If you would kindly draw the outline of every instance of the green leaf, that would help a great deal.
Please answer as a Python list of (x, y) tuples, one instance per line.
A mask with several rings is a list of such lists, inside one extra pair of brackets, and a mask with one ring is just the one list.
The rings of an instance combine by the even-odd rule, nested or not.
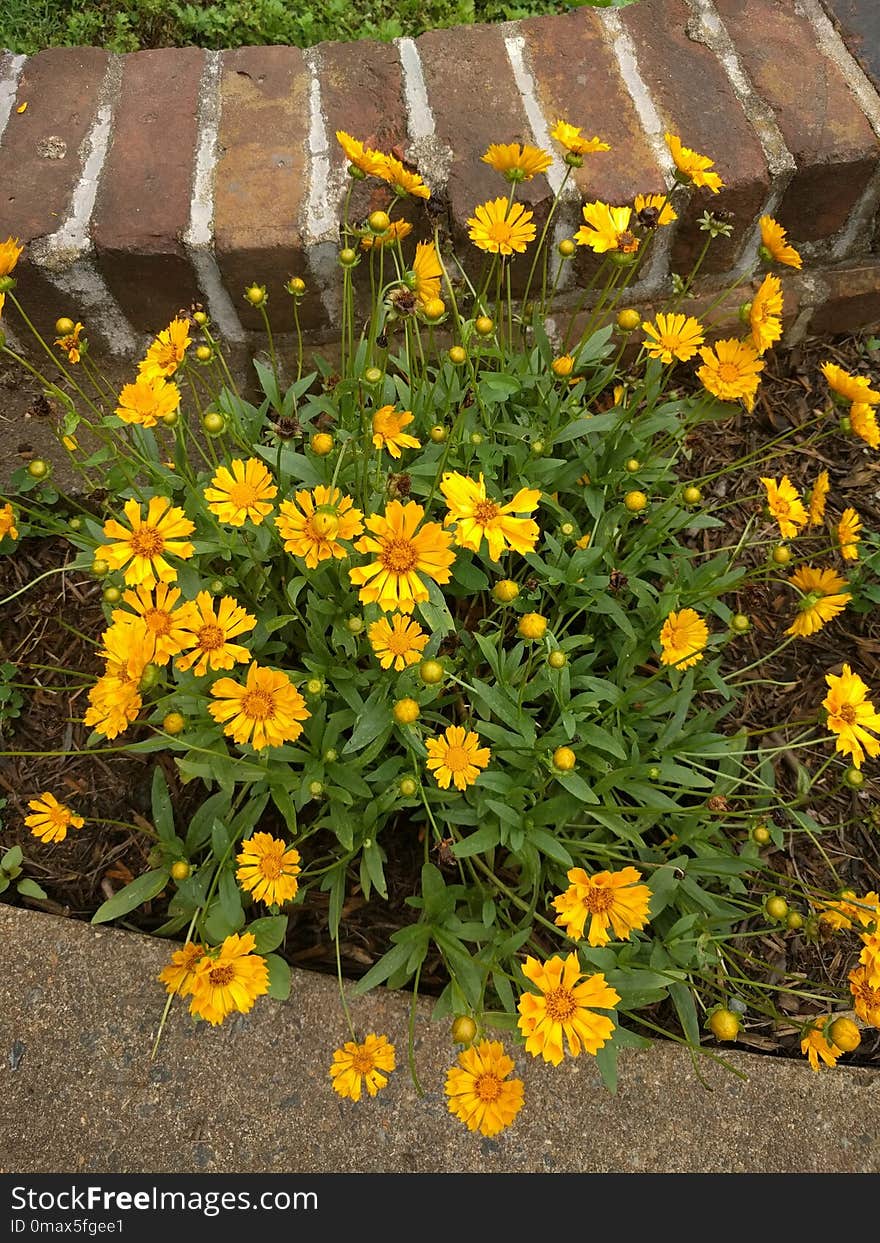
[(555, 773), (556, 779), (561, 786), (581, 802), (587, 804), (598, 805), (600, 800), (585, 780), (575, 773)]
[(688, 1041), (693, 1046), (700, 1046), (700, 1036), (699, 1023), (693, 995), (691, 988), (683, 982), (671, 982), (668, 987), (669, 993)]
[(253, 921), (247, 926), (246, 931), (253, 935), (256, 943), (255, 952), (261, 955), (266, 955), (283, 943), (286, 933), (289, 918), (285, 915), (263, 917)]
[(396, 944), (355, 984), (351, 991), (353, 996), (361, 996), (377, 985), (382, 983), (407, 962), (412, 950), (412, 941), (404, 941)]
[(551, 833), (544, 829), (534, 828), (529, 831), (527, 840), (541, 852), (567, 868), (573, 867), (574, 863), (570, 853), (555, 838)]
[(138, 877), (102, 904), (92, 918), (91, 924), (103, 923), (123, 916), (142, 904), (157, 896), (167, 884), (169, 873), (167, 868), (152, 869)]
[(160, 837), (167, 840), (175, 837), (175, 830), (173, 810), (170, 796), (164, 774), (158, 764), (154, 770), (151, 791), (151, 801), (153, 824)]
[(0, 861), (0, 868), (4, 871), (8, 872), (15, 868), (19, 867), (23, 859), (23, 851), (20, 845), (16, 845), (7, 850)]
[(457, 858), (464, 858), (487, 851), (498, 845), (500, 840), (499, 825), (489, 825), (484, 826), (455, 844), (452, 849)]
[(343, 754), (350, 754), (367, 746), (388, 726), (391, 721), (388, 695), (384, 688), (377, 688), (366, 702), (348, 742), (343, 749)]
[(17, 890), (20, 895), (40, 899), (46, 899), (47, 895), (40, 885), (30, 878), (24, 878), (17, 882)]
[(273, 952), (265, 956), (268, 969), (269, 986), (267, 995), (282, 1002), (288, 999), (291, 989), (291, 969), (286, 960)]

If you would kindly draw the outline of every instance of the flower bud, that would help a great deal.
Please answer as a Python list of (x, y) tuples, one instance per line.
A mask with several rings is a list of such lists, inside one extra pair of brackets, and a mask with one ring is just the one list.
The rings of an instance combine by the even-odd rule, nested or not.
[(369, 215), (367, 223), (371, 232), (378, 235), (386, 233), (392, 224), (389, 216), (385, 211), (380, 210), (376, 210)]
[(846, 785), (854, 789), (859, 789), (864, 786), (866, 778), (859, 768), (851, 766), (844, 771), (843, 779)]
[(364, 628), (364, 621), (360, 616), (355, 615), (348, 617), (345, 624), (347, 630), (354, 635), (360, 634)]
[(463, 346), (457, 345), (450, 348), (447, 355), (450, 361), (456, 366), (461, 365), (467, 361), (467, 353)]
[(207, 345), (201, 345), (197, 347), (195, 352), (197, 360), (202, 363), (208, 363), (213, 357), (213, 349)]
[(302, 298), (306, 292), (306, 283), (299, 277), (291, 277), (286, 286), (288, 292), (295, 298)]
[(171, 877), (175, 882), (179, 883), (188, 879), (191, 874), (192, 869), (188, 861), (184, 860), (175, 860), (172, 864), (170, 870)]
[(556, 749), (553, 755), (553, 765), (559, 772), (568, 772), (573, 770), (576, 766), (576, 756), (574, 751), (570, 748), (566, 746), (561, 746)]
[(324, 681), (319, 677), (312, 677), (307, 680), (305, 684), (306, 693), (311, 697), (317, 697), (323, 694), (325, 687)]
[(111, 585), (105, 588), (103, 592), (103, 598), (107, 603), (114, 604), (120, 600), (122, 594), (120, 589), (116, 586)]
[(333, 437), (327, 433), (320, 432), (315, 434), (311, 437), (310, 446), (312, 452), (319, 456), (325, 456), (333, 450), (334, 444)]
[(341, 267), (346, 268), (352, 268), (358, 261), (358, 256), (356, 251), (350, 247), (346, 247), (340, 250), (338, 257), (338, 261)]
[(560, 241), (557, 248), (559, 255), (564, 258), (569, 258), (573, 256), (576, 250), (576, 245), (573, 239), (569, 238), (565, 238)]
[(106, 560), (97, 558), (92, 562), (91, 571), (94, 576), (99, 578), (106, 576), (110, 568), (109, 564)]
[(411, 725), (417, 720), (420, 714), (420, 709), (418, 703), (413, 699), (408, 697), (397, 701), (393, 706), (392, 713), (394, 720), (401, 725)]
[(435, 443), (442, 443), (446, 441), (448, 434), (447, 428), (440, 424), (435, 424), (430, 430), (430, 439)]
[(565, 378), (570, 376), (574, 367), (574, 358), (570, 355), (565, 354), (554, 359), (551, 364), (551, 369), (557, 378)]
[(719, 1008), (712, 1013), (709, 1019), (709, 1025), (710, 1029), (717, 1040), (727, 1042), (736, 1040), (740, 1030), (740, 1020), (738, 1015), (729, 1009)]
[(324, 753), (323, 758), (324, 762), (328, 764), (335, 763), (338, 758), (338, 751), (334, 748), (328, 748)]
[(165, 732), (172, 735), (180, 734), (186, 728), (186, 721), (184, 717), (180, 712), (172, 711), (163, 718), (162, 727)]
[(530, 640), (541, 640), (546, 632), (548, 624), (547, 618), (537, 612), (528, 612), (521, 617), (518, 624), (518, 632), (521, 637)]
[(451, 1034), (453, 1042), (462, 1045), (470, 1045), (473, 1041), (477, 1033), (477, 1025), (471, 1016), (461, 1015), (456, 1017), (452, 1025)]
[(788, 905), (785, 899), (778, 895), (773, 895), (765, 901), (764, 908), (765, 912), (769, 918), (780, 921), (786, 918), (788, 911)]
[(221, 434), (225, 430), (226, 424), (224, 416), (218, 412), (214, 411), (205, 414), (202, 419), (202, 426), (206, 433), (213, 436)]
[(478, 446), (484, 442), (484, 438), (482, 434), (478, 432), (472, 432), (469, 438), (471, 445)]
[(644, 492), (638, 491), (631, 491), (624, 496), (624, 503), (627, 510), (632, 513), (637, 513), (641, 512), (647, 507), (648, 499)]
[(379, 385), (383, 378), (383, 372), (375, 366), (371, 366), (366, 369), (363, 376), (365, 383), (371, 386)]
[(254, 307), (261, 307), (267, 302), (268, 298), (266, 287), (260, 285), (254, 284), (246, 288), (244, 296), (247, 301)]
[(629, 332), (633, 331), (639, 327), (641, 321), (641, 317), (638, 311), (633, 308), (624, 308), (618, 313), (617, 320), (617, 325), (620, 330), (625, 332)]
[(75, 324), (73, 320), (67, 317), (62, 317), (57, 320), (55, 326), (55, 330), (58, 336), (64, 336), (72, 334), (75, 330)]
[(419, 675), (422, 681), (428, 685), (432, 685), (440, 683), (443, 679), (445, 672), (442, 664), (438, 660), (432, 659), (426, 659), (421, 662), (419, 668)]
[(858, 1027), (851, 1019), (844, 1017), (839, 1017), (831, 1024), (828, 1034), (831, 1042), (845, 1053), (851, 1052), (858, 1048), (861, 1042), (861, 1036)]
[(411, 798), (417, 793), (417, 782), (411, 777), (403, 777), (399, 783), (399, 792), (405, 798)]
[(309, 783), (308, 790), (311, 797), (315, 799), (320, 798), (324, 792), (324, 784), (320, 781), (316, 780)]
[(481, 315), (475, 321), (474, 327), (478, 335), (485, 337), (490, 335), (494, 330), (494, 322), (489, 316)]
[(771, 559), (774, 564), (782, 566), (789, 563), (792, 555), (791, 550), (786, 544), (778, 544), (771, 550)]
[(638, 472), (641, 468), (641, 464), (637, 458), (629, 458), (625, 464), (625, 469), (627, 473), (634, 474)]
[(702, 499), (702, 493), (699, 487), (691, 485), (684, 488), (682, 495), (684, 502), (688, 505), (694, 506), (699, 504)]
[(50, 468), (48, 463), (42, 459), (34, 459), (28, 464), (27, 473), (33, 478), (39, 480), (43, 479), (49, 474)]
[(520, 590), (519, 586), (515, 581), (508, 579), (504, 579), (498, 581), (493, 588), (492, 593), (495, 600), (500, 603), (510, 603), (518, 597)]
[(746, 615), (741, 613), (733, 614), (730, 624), (731, 628), (735, 633), (742, 634), (748, 632), (751, 626), (750, 618)]
[(446, 312), (445, 303), (439, 297), (430, 299), (422, 306), (422, 313), (425, 319), (431, 323), (435, 323), (441, 320)]
[(550, 667), (555, 670), (561, 670), (567, 663), (567, 655), (560, 649), (555, 649), (548, 653), (547, 662)]

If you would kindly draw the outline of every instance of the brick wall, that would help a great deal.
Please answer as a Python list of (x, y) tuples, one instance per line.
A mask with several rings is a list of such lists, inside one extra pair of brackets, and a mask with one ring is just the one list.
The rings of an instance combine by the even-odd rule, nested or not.
[[(480, 157), (490, 141), (526, 141), (553, 148), (548, 132), (559, 115), (612, 143), (610, 154), (590, 157), (572, 182), (556, 227), (559, 236), (572, 232), (586, 197), (621, 202), (671, 183), (672, 167), (662, 136), (667, 128), (712, 157), (729, 188), (713, 204), (736, 213), (735, 232), (712, 252), (707, 288), (751, 271), (759, 215), (776, 215), (806, 258), (802, 273), (786, 273), (790, 335), (848, 331), (880, 323), (880, 259), (877, 222), (880, 191), (880, 21), (874, 0), (746, 0), (643, 0), (624, 10), (578, 9), (567, 15), (428, 33), (392, 44), (324, 44), (305, 52), (281, 46), (215, 53), (191, 48), (113, 56), (95, 48), (53, 49), (28, 58), (0, 53), (0, 239), (10, 233), (29, 244), (19, 270), (21, 292), (43, 329), (63, 312), (86, 320), (93, 346), (124, 355), (140, 349), (144, 336), (194, 299), (204, 303), (227, 340), (243, 342), (260, 323), (240, 295), (250, 280), (267, 284), (276, 327), (290, 327), (290, 302), (282, 287), (290, 275), (302, 275), (311, 290), (301, 309), (313, 340), (333, 340), (337, 324), (339, 220), (348, 178), (333, 132), (342, 127), (382, 149), (398, 148), (417, 164), (432, 190), (432, 209), (459, 242), (475, 203), (504, 191)], [(638, 293), (648, 301), (666, 287), (669, 271), (685, 271), (699, 239), (695, 223), (709, 196), (693, 194), (674, 229), (666, 230)], [(554, 170), (521, 188), (540, 219), (559, 183)], [(385, 204), (359, 186), (358, 212)], [(415, 225), (428, 230), (422, 206), (406, 205)], [(4, 326), (19, 332), (11, 313)]]

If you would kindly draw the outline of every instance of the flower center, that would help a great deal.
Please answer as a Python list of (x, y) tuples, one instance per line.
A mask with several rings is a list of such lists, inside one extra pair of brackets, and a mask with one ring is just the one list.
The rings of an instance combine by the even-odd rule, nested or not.
[(628, 231), (626, 231), (618, 234), (617, 238), (618, 246), (622, 253), (634, 253), (639, 248), (639, 240), (632, 234)]
[(577, 1006), (571, 991), (561, 986), (552, 990), (545, 995), (546, 1012), (551, 1020), (562, 1023), (568, 1021), (576, 1011)]
[(132, 532), (130, 543), (134, 555), (151, 558), (162, 552), (164, 548), (164, 539), (156, 528), (148, 526), (143, 526)]
[(352, 1058), (352, 1069), (362, 1075), (371, 1072), (374, 1068), (372, 1056), (366, 1050), (360, 1050)]
[(513, 230), (507, 221), (498, 220), (493, 222), (488, 230), (488, 235), (490, 239), (499, 245), (509, 245), (513, 234)]
[(854, 707), (849, 704), (845, 704), (837, 710), (836, 716), (850, 726), (856, 722), (856, 712)]
[(455, 746), (450, 746), (447, 749), (444, 759), (444, 763), (447, 769), (453, 773), (463, 771), (469, 767), (470, 763), (469, 755), (463, 747)]
[(264, 855), (260, 862), (259, 867), (262, 876), (266, 879), (275, 881), (282, 872), (282, 867), (281, 858), (279, 854), (272, 853)]
[(382, 565), (386, 570), (395, 573), (405, 573), (413, 569), (417, 562), (417, 553), (412, 541), (404, 537), (397, 537), (386, 540), (379, 558)]
[(737, 365), (732, 362), (721, 362), (718, 368), (718, 375), (721, 380), (726, 383), (735, 383), (739, 378), (739, 370)]
[(236, 482), (229, 489), (228, 493), (229, 499), (232, 505), (239, 509), (247, 509), (253, 506), (258, 498), (257, 491), (252, 484), (245, 482)]
[(198, 630), (197, 635), (199, 647), (204, 651), (209, 651), (216, 650), (223, 647), (225, 643), (225, 633), (221, 627), (212, 623), (203, 626)]
[(499, 515), (499, 506), (493, 502), (486, 500), (477, 503), (474, 508), (473, 516), (476, 522), (485, 527)]
[(55, 807), (50, 810), (47, 816), (54, 827), (59, 828), (66, 827), (69, 822), (69, 814), (66, 808), (62, 807)]
[(269, 691), (262, 689), (257, 689), (248, 692), (242, 699), (241, 704), (242, 711), (245, 716), (255, 720), (264, 720), (274, 716), (275, 707), (273, 696)]
[(481, 1102), (489, 1104), (497, 1100), (501, 1093), (501, 1082), (497, 1076), (487, 1071), (477, 1076), (474, 1082), (474, 1092)]
[(335, 512), (327, 510), (317, 510), (311, 518), (312, 531), (319, 540), (334, 540), (339, 530), (339, 519)]
[(388, 649), (396, 656), (402, 656), (407, 654), (411, 649), (410, 641), (405, 632), (396, 631), (392, 631), (389, 635), (387, 642)]
[(614, 900), (613, 891), (609, 888), (591, 885), (583, 900), (588, 911), (593, 914), (601, 914), (606, 912), (612, 907)]
[(154, 608), (150, 608), (145, 611), (143, 615), (143, 619), (147, 629), (159, 636), (163, 636), (168, 634), (171, 628), (171, 620), (169, 615), (166, 611)]
[(216, 987), (222, 987), (228, 985), (235, 977), (235, 968), (227, 963), (213, 968), (209, 973), (209, 979), (211, 984)]

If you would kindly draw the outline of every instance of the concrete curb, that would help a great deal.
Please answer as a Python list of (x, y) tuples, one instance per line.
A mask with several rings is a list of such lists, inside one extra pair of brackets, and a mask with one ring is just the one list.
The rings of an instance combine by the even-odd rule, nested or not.
[(419, 1100), (406, 1071), (407, 996), (380, 990), (354, 1005), (358, 1029), (385, 1032), (398, 1048), (398, 1069), (374, 1101), (342, 1102), (331, 1089), (326, 1067), (345, 1033), (334, 980), (294, 970), (292, 996), (284, 1005), (262, 998), (249, 1016), (238, 1016), (214, 1031), (192, 1021), (181, 1005), (173, 1009), (156, 1063), (148, 1058), (163, 1002), (162, 988), (153, 980), (170, 955), (167, 942), (0, 905), (0, 929), (9, 965), (0, 979), (0, 1172), (242, 1173), (261, 1172), (880, 1172), (880, 1073), (843, 1067), (816, 1076), (801, 1062), (732, 1052), (728, 1058), (747, 1082), (703, 1058), (699, 1078), (686, 1051), (665, 1042), (623, 1058), (618, 1096), (608, 1095), (590, 1058), (570, 1060), (555, 1070), (516, 1051), (517, 1073), (525, 1080), (526, 1104), (514, 1126), (493, 1141), (470, 1133), (447, 1112), (442, 1086), (453, 1052), (446, 1023), (429, 1023), (430, 1004), (419, 1006), (416, 1058), (426, 1095)]

